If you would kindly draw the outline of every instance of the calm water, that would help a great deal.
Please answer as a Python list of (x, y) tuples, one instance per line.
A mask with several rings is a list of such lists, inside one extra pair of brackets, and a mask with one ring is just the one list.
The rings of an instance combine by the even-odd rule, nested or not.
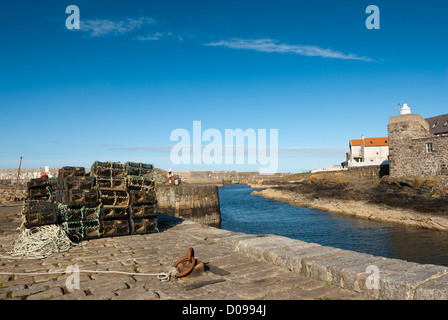
[(422, 263), (436, 264), (448, 266), (448, 232), (432, 231), (398, 225), (352, 218), (348, 216), (333, 214), (319, 210), (293, 206), (288, 204), (249, 194), (254, 190), (245, 185), (230, 185), (222, 187), (219, 192), (221, 211), (221, 229), (252, 234), (274, 234), (327, 246), (387, 257)]

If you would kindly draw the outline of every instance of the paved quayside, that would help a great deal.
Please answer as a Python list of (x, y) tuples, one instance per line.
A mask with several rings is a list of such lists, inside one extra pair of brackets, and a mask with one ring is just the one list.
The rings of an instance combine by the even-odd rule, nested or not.
[[(21, 299), (116, 300), (170, 300), (251, 300), (268, 299), (291, 300), (337, 299), (344, 300), (403, 299), (448, 299), (448, 276), (446, 267), (423, 265), (332, 248), (273, 235), (259, 236), (232, 232), (160, 215), (159, 220), (159, 233), (96, 239), (84, 242), (66, 252), (56, 253), (44, 259), (12, 261), (1, 258), (1, 273), (10, 273), (15, 275), (0, 275), (0, 299)], [(159, 281), (156, 276), (138, 274), (167, 272), (179, 258), (185, 256), (189, 247), (194, 248), (195, 256), (199, 261), (206, 262), (210, 270), (200, 277), (185, 280), (176, 278), (166, 282)], [(3, 255), (19, 235), (17, 229), (21, 222), (21, 204), (0, 206), (0, 250)], [(80, 274), (79, 289), (69, 289), (66, 285), (69, 274), (22, 274), (64, 270), (73, 264), (81, 270), (118, 271), (130, 274), (88, 272)], [(375, 273), (365, 273), (368, 266), (376, 266), (379, 271), (379, 288), (368, 289), (366, 285)]]

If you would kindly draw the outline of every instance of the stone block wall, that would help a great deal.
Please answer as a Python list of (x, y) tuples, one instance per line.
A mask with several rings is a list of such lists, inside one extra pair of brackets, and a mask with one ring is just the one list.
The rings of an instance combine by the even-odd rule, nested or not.
[(182, 183), (201, 184), (206, 184), (206, 183), (222, 185), (223, 184), (230, 184), (234, 180), (239, 180), (240, 184), (246, 181), (253, 182), (270, 178), (282, 177), (284, 175), (282, 173), (278, 173), (269, 175), (263, 175), (258, 172), (247, 172), (225, 171), (175, 171), (174, 174), (179, 176), (182, 182)]
[[(413, 113), (408, 115), (402, 115), (390, 118), (388, 127), (389, 145), (389, 150), (390, 176), (395, 178), (410, 177), (435, 177), (444, 180), (448, 180), (448, 136), (437, 136), (430, 133), (429, 124), (419, 115)], [(432, 144), (432, 152), (427, 152), (427, 144)]]
[(26, 185), (22, 184), (16, 185), (16, 183), (11, 183), (10, 180), (0, 180), (0, 204), (3, 203), (12, 202), (16, 200), (22, 200), (26, 198)]
[(348, 171), (350, 174), (360, 178), (375, 179), (381, 178), (386, 175), (389, 175), (389, 167), (388, 163), (383, 165), (362, 166), (356, 167), (350, 167), (349, 166)]
[[(433, 136), (433, 137), (414, 139), (410, 148), (414, 160), (419, 162), (418, 167), (414, 166), (410, 169), (413, 172), (417, 171), (419, 175), (430, 177), (440, 177), (448, 180), (448, 136)], [(426, 147), (428, 143), (432, 144), (432, 152), (427, 152)]]
[(156, 186), (156, 193), (158, 205), (157, 211), (163, 214), (204, 224), (211, 225), (219, 225), (221, 220), (219, 200), (218, 187), (213, 185), (173, 185), (171, 186)]

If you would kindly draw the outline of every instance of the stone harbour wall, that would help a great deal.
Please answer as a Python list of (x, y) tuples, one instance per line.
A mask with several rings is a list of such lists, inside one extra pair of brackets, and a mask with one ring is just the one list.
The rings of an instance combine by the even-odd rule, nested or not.
[(219, 225), (221, 220), (220, 211), (218, 187), (213, 185), (173, 185), (171, 186), (156, 186), (157, 205), (158, 207), (157, 211), (163, 214), (204, 224), (211, 225)]
[(174, 175), (179, 177), (182, 183), (197, 184), (213, 184), (218, 185), (229, 184), (236, 180), (238, 180), (241, 184), (247, 181), (253, 183), (257, 181), (273, 178), (278, 178), (288, 174), (284, 173), (279, 173), (268, 175), (264, 175), (257, 172), (247, 172), (225, 171), (174, 171)]
[(389, 164), (385, 164), (383, 165), (362, 166), (358, 167), (350, 167), (348, 168), (348, 172), (353, 175), (360, 178), (375, 179), (381, 178), (386, 175), (389, 175)]
[[(216, 243), (229, 247), (249, 257), (263, 261), (268, 262), (304, 276), (318, 280), (324, 281), (329, 285), (335, 285), (351, 291), (364, 294), (378, 300), (446, 300), (448, 296), (447, 284), (448, 280), (448, 267), (429, 264), (420, 264), (403, 260), (388, 258), (310, 243), (274, 235), (249, 235), (241, 233), (227, 233), (226, 236), (217, 237)], [(222, 230), (218, 231), (223, 234), (227, 232)]]

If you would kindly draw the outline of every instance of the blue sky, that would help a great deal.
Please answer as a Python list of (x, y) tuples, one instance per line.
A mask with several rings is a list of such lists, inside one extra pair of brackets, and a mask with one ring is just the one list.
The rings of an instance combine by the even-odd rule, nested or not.
[[(193, 121), (201, 121), (203, 130), (214, 128), (224, 134), (225, 129), (278, 129), (279, 172), (300, 172), (344, 161), (349, 140), (367, 136), (386, 136), (388, 118), (398, 114), (398, 103), (408, 103), (414, 113), (427, 117), (448, 113), (448, 45), (446, 33), (448, 29), (448, 2), (439, 0), (421, 1), (376, 0), (338, 1), (134, 1), (19, 1), (0, 2), (0, 168), (16, 168), (22, 155), (24, 168), (74, 166), (90, 167), (94, 161), (143, 161), (166, 170), (259, 170), (255, 165), (174, 165), (170, 160), (169, 149), (177, 143), (169, 140), (172, 130), (182, 128), (192, 132)], [(370, 30), (365, 27), (367, 5), (376, 4), (380, 10), (380, 30)], [(79, 30), (67, 29), (65, 8), (70, 5), (79, 6), (81, 26)]]

